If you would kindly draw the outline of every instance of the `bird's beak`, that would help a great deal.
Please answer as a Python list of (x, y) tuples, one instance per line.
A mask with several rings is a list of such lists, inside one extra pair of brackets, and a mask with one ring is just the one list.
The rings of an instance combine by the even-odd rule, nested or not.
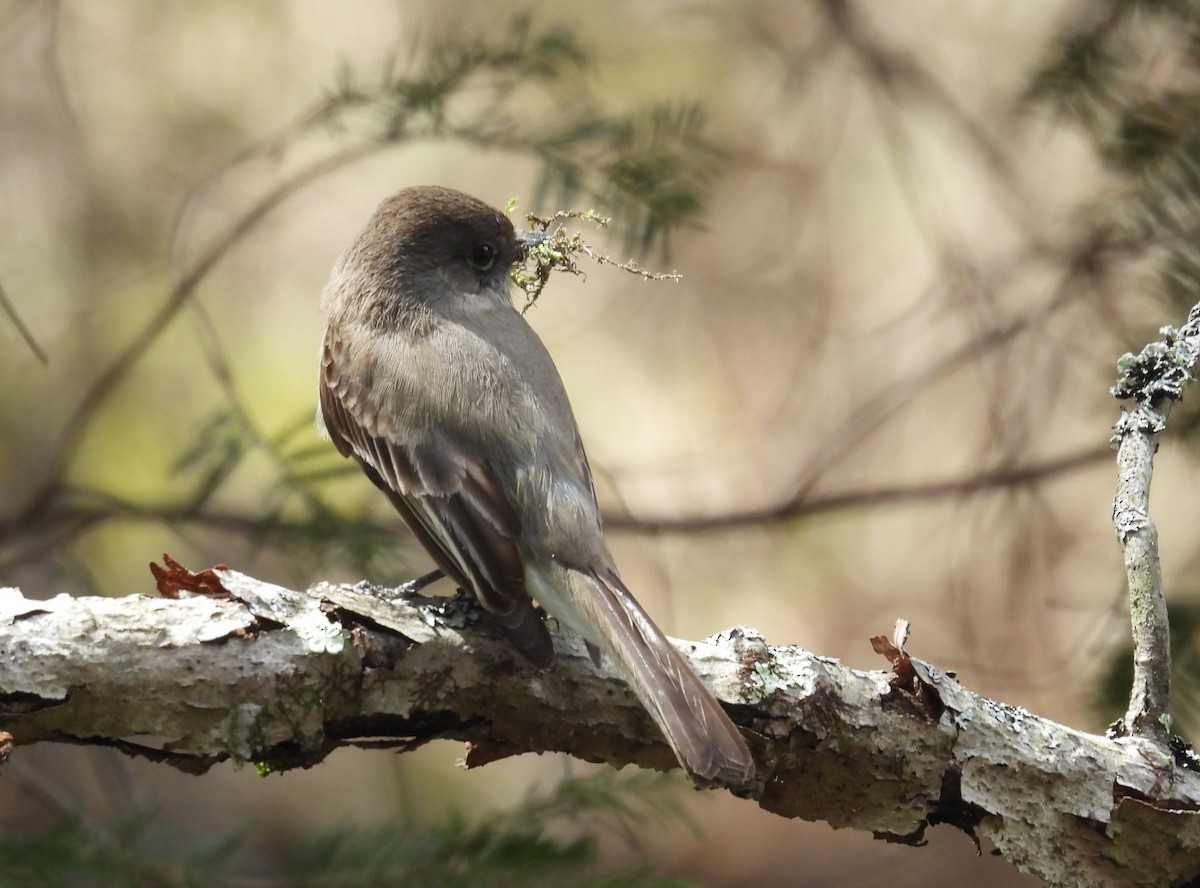
[(517, 234), (518, 258), (524, 258), (530, 250), (544, 242), (548, 238), (550, 233), (547, 231), (524, 231)]

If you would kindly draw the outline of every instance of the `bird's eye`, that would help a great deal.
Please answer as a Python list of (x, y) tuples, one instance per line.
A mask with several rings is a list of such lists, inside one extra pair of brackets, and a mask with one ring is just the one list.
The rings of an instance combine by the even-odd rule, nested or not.
[(468, 257), (468, 263), (475, 269), (482, 272), (488, 271), (495, 262), (497, 251), (493, 245), (485, 242), (474, 247), (471, 251)]

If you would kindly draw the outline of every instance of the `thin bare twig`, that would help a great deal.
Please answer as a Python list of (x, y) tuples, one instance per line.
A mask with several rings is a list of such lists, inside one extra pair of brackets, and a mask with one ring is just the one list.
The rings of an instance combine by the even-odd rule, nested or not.
[(48, 355), (36, 340), (7, 295), (2, 285), (0, 285), (0, 309), (10, 320), (29, 348), (44, 366), (49, 363)]

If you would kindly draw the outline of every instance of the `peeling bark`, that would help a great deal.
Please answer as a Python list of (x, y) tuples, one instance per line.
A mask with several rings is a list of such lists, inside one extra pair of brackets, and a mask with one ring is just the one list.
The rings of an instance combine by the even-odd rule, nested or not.
[[(386, 597), (388, 590), (321, 584), (304, 593), (275, 586), (229, 571), (217, 572), (230, 597), (26, 599), (15, 589), (0, 591), (0, 729), (11, 734), (16, 747), (46, 741), (109, 745), (196, 773), (228, 758), (272, 769), (313, 766), (340, 745), (412, 748), (439, 737), (467, 741), (469, 767), (522, 752), (563, 751), (590, 761), (670, 769), (676, 762), (647, 715), (616, 675), (594, 667), (579, 640), (556, 633), (557, 663), (547, 671), (531, 668), (493, 629), (481, 611), (466, 598)], [(909, 660), (923, 693), (908, 694), (888, 672), (862, 672), (794, 647), (768, 646), (753, 630), (735, 629), (703, 642), (677, 642), (747, 734), (761, 778), (748, 795), (767, 811), (873, 832), (881, 837), (918, 844), (926, 827), (945, 822), (992, 842), (1013, 864), (1058, 886), (1177, 885), (1200, 875), (1200, 775), (1186, 770), (1146, 739), (1091, 736), (975, 694), (928, 664)]]

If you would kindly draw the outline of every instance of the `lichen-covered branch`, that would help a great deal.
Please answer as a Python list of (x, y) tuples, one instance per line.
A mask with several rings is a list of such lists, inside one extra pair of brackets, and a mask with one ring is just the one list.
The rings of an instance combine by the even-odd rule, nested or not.
[(1158, 548), (1157, 531), (1149, 515), (1149, 494), (1158, 434), (1164, 430), (1172, 405), (1179, 399), (1200, 354), (1200, 305), (1193, 308), (1183, 328), (1162, 327), (1163, 340), (1148, 344), (1139, 355), (1125, 354), (1117, 365), (1120, 376), (1112, 391), (1115, 397), (1135, 400), (1135, 409), (1122, 413), (1111, 442), (1117, 448), (1118, 482), (1113, 511), (1114, 525), (1123, 550), (1128, 580), (1134, 654), (1134, 676), (1128, 710), (1113, 732), (1146, 737), (1165, 745), (1170, 734), (1169, 713), (1171, 659), (1169, 627)]
[[(110, 745), (197, 773), (227, 758), (267, 769), (311, 766), (340, 745), (412, 748), (439, 737), (466, 741), (468, 767), (522, 752), (562, 751), (592, 761), (670, 769), (676, 761), (633, 696), (614, 675), (594, 667), (579, 641), (556, 634), (557, 663), (540, 672), (521, 659), (472, 602), (323, 584), (300, 593), (222, 569), (205, 588), (212, 594), (175, 600), (143, 597), (27, 599), (11, 588), (0, 595), (0, 728), (20, 747), (43, 741)], [(1015, 864), (1057, 886), (1176, 884), (1200, 874), (1200, 778), (1144, 739), (1090, 736), (980, 696), (931, 667), (903, 656), (905, 670), (862, 672), (793, 647), (768, 646), (756, 632), (740, 629), (681, 647), (747, 733), (762, 781), (747, 794), (768, 811), (864, 830), (916, 844), (930, 824), (949, 823), (992, 842)]]

